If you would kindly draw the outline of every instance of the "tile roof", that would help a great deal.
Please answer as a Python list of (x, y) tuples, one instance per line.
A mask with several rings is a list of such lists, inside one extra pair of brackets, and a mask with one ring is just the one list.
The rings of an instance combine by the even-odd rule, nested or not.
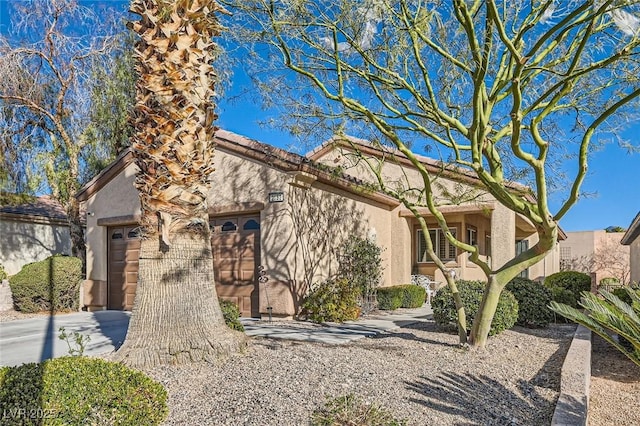
[(52, 219), (66, 220), (67, 216), (64, 209), (60, 203), (50, 196), (41, 196), (36, 198), (31, 202), (15, 205), (0, 206), (0, 213), (16, 215), (33, 216), (42, 217)]

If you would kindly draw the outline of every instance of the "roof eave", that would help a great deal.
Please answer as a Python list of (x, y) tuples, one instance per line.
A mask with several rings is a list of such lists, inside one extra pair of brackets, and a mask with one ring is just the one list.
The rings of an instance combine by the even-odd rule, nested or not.
[(637, 239), (640, 234), (640, 212), (639, 212), (632, 221), (629, 227), (623, 236), (621, 240), (621, 245), (630, 245)]

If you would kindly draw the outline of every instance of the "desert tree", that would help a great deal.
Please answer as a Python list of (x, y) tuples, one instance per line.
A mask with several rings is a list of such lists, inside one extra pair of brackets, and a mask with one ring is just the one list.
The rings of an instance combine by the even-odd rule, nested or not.
[[(470, 333), (469, 343), (474, 347), (484, 347), (500, 294), (510, 280), (545, 257), (556, 246), (559, 222), (581, 197), (581, 186), (587, 174), (589, 158), (594, 146), (621, 136), (620, 130), (637, 116), (640, 91), (638, 56), (640, 49), (638, 2), (629, 0), (513, 0), (369, 0), (351, 1), (266, 0), (230, 1), (224, 3), (234, 14), (231, 33), (250, 46), (247, 51), (259, 65), (252, 74), (270, 106), (283, 106), (283, 124), (293, 133), (324, 138), (345, 135), (364, 138), (386, 151), (409, 160), (423, 179), (418, 187), (401, 186), (385, 181), (379, 161), (368, 163), (379, 188), (399, 198), (415, 215), (427, 237), (429, 229), (418, 207), (427, 207), (450, 244), (467, 253), (488, 278), (484, 296)], [(502, 265), (491, 265), (479, 256), (479, 249), (456, 237), (448, 226), (434, 182), (443, 172), (473, 175), (493, 198), (534, 225), (538, 241)], [(422, 151), (438, 157), (441, 173), (427, 167), (419, 155)], [(558, 188), (565, 190), (562, 202), (552, 211), (548, 197)], [(447, 278), (449, 270), (434, 258)], [(558, 166), (568, 164), (565, 176)]]
[(144, 366), (214, 360), (241, 350), (246, 344), (244, 335), (228, 328), (225, 324), (215, 290), (207, 199), (213, 167), (215, 120), (214, 88), (217, 78), (212, 64), (217, 51), (213, 38), (219, 35), (222, 29), (217, 16), (223, 9), (213, 0), (133, 0), (129, 10), (140, 18), (129, 26), (137, 36), (135, 48), (136, 68), (139, 76), (134, 113), (134, 132), (132, 148), (138, 170), (135, 184), (141, 199), (143, 237), (141, 242), (137, 289), (127, 338), (115, 357), (129, 365)]
[(10, 4), (9, 25), (0, 36), (0, 155), (5, 171), (0, 179), (5, 192), (49, 193), (65, 207), (69, 222), (73, 255), (85, 259), (85, 249), (79, 204), (74, 195), (79, 190), (86, 159), (92, 156), (103, 141), (90, 141), (84, 135), (88, 121), (91, 99), (86, 89), (93, 70), (109, 55), (118, 26), (117, 13), (109, 9), (99, 11), (86, 7), (74, 0), (32, 0)]

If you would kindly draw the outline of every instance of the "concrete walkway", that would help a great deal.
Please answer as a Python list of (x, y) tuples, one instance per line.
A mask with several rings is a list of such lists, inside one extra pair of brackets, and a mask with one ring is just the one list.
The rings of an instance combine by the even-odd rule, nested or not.
[(432, 317), (432, 311), (430, 306), (425, 304), (423, 307), (415, 309), (400, 309), (396, 311), (385, 311), (353, 321), (349, 321), (341, 324), (335, 323), (316, 324), (308, 322), (292, 321), (274, 321), (270, 323), (267, 321), (244, 318), (240, 320), (245, 327), (246, 334), (250, 336), (331, 344), (344, 344), (361, 338), (368, 337), (414, 323), (429, 321)]
[[(118, 349), (124, 340), (129, 324), (130, 312), (116, 311), (99, 311), (47, 316), (4, 322), (0, 322), (0, 365), (17, 365), (28, 362), (39, 362), (46, 359), (68, 355), (67, 343), (59, 339), (59, 328), (64, 326), (68, 334), (78, 332), (90, 338), (85, 351), (85, 355), (96, 355)], [(277, 321), (271, 322), (245, 318), (241, 319), (249, 336), (337, 344), (341, 344), (397, 328), (408, 324), (427, 320), (432, 317), (429, 305), (418, 309), (402, 309), (392, 312), (387, 312), (342, 324), (315, 324), (310, 322), (290, 321)]]

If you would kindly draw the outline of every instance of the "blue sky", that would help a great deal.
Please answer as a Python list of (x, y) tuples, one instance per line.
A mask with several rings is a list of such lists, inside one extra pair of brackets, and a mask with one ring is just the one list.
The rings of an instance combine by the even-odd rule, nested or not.
[[(611, 225), (618, 225), (626, 228), (640, 210), (640, 153), (631, 154), (613, 144), (609, 144), (603, 149), (593, 154), (589, 167), (589, 173), (583, 185), (583, 192), (595, 194), (580, 200), (561, 221), (562, 228), (567, 231), (603, 229)], [(273, 129), (261, 127), (257, 122), (264, 119), (270, 112), (264, 112), (256, 102), (256, 96), (239, 94), (244, 93), (255, 93), (248, 80), (241, 71), (237, 71), (227, 93), (227, 97), (219, 103), (219, 120), (217, 124), (224, 129), (253, 138), (257, 140), (287, 149), (292, 149), (293, 139), (286, 134)], [(7, 7), (10, 2), (19, 0), (0, 0), (0, 33), (6, 33)], [(640, 123), (632, 126), (625, 136), (636, 146), (640, 146)], [(551, 207), (554, 212), (561, 203), (565, 195), (558, 193), (550, 196)], [(101, 2), (125, 8), (129, 1), (113, 0)], [(308, 145), (297, 148), (298, 154), (308, 151)], [(236, 96), (240, 97), (232, 102), (225, 100)], [(571, 165), (567, 164), (567, 170), (571, 170)], [(93, 3), (86, 1), (82, 3)]]

